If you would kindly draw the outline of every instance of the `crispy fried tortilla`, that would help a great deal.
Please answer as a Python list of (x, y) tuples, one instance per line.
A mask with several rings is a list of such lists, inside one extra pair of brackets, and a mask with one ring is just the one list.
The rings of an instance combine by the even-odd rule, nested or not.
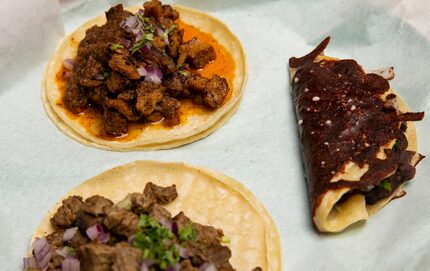
[(417, 121), (423, 119), (424, 113), (409, 113), (406, 105), (396, 93), (391, 89), (387, 80), (395, 77), (392, 68), (379, 71), (365, 71), (353, 60), (341, 60), (324, 56), (323, 53), (329, 42), (329, 37), (305, 57), (290, 59), (290, 75), (292, 83), (294, 104), (298, 121), (303, 158), (306, 174), (314, 226), (321, 232), (339, 232), (358, 221), (366, 220), (393, 199), (398, 198), (406, 194), (403, 189), (403, 185), (415, 176), (415, 167), (423, 157), (417, 151), (417, 142), (415, 126), (412, 121)]
[[(224, 175), (205, 169), (189, 166), (182, 163), (164, 163), (152, 161), (135, 161), (135, 162), (116, 167), (107, 171), (84, 182), (66, 194), (63, 199), (73, 195), (78, 195), (85, 199), (94, 195), (99, 195), (107, 198), (117, 203), (126, 197), (129, 193), (142, 192), (143, 187), (149, 182), (165, 187), (175, 184), (178, 196), (175, 200), (164, 206), (174, 215), (182, 211), (191, 219), (196, 222), (222, 229), (225, 235), (230, 241), (227, 245), (232, 251), (230, 262), (237, 270), (251, 270), (258, 265), (263, 270), (281, 270), (281, 251), (280, 238), (276, 228), (268, 212), (256, 198), (240, 183)], [(34, 234), (32, 241), (37, 237), (44, 236), (54, 230), (50, 222), (51, 218), (62, 204), (61, 199), (54, 208), (50, 210)]]
[[(85, 31), (95, 25), (102, 25), (107, 21), (104, 14), (87, 22), (63, 39), (57, 50), (49, 62), (42, 83), (42, 101), (48, 115), (60, 131), (82, 144), (102, 149), (120, 151), (167, 149), (172, 148), (198, 140), (207, 136), (223, 125), (232, 116), (239, 106), (247, 76), (247, 66), (244, 51), (238, 39), (221, 21), (197, 10), (179, 6), (174, 6), (175, 10), (179, 12), (181, 23), (196, 27), (200, 31), (210, 34), (231, 56), (234, 61), (234, 75), (231, 75), (232, 81), (230, 85), (230, 91), (222, 105), (215, 109), (211, 110), (192, 109), (186, 110), (186, 106), (182, 105), (181, 109), (187, 111), (181, 118), (181, 124), (169, 127), (163, 125), (150, 123), (129, 129), (128, 134), (115, 138), (99, 136), (97, 134), (101, 124), (98, 119), (70, 113), (62, 103), (62, 93), (61, 86), (58, 82), (57, 74), (63, 69), (63, 63), (65, 59), (72, 59), (76, 56), (79, 43), (85, 36)], [(139, 7), (126, 9), (133, 13), (137, 13)]]

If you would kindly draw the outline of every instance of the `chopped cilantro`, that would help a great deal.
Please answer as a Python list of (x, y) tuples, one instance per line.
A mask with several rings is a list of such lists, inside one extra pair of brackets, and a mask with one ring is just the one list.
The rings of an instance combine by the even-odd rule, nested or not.
[(107, 79), (110, 75), (111, 74), (107, 71), (104, 71), (103, 73), (103, 77)]
[(387, 180), (385, 180), (379, 184), (379, 187), (383, 187), (382, 188), (391, 192), (392, 190), (391, 183)]
[(184, 65), (185, 64), (177, 64), (176, 67), (178, 69), (182, 68)]
[(393, 147), (393, 150), (399, 150), (400, 142), (401, 141), (397, 140), (396, 141)]
[(178, 231), (179, 239), (179, 240), (181, 243), (189, 240), (196, 240), (197, 236), (197, 235), (194, 229), (193, 228), (192, 223), (189, 223), (188, 225), (184, 227), (180, 227)]
[(170, 33), (176, 28), (176, 25), (175, 24), (171, 25), (165, 32), (164, 31), (163, 38), (167, 38)]
[(114, 51), (118, 49), (124, 49), (124, 46), (120, 44), (116, 43), (117, 44), (112, 44), (110, 48), (110, 49)]
[(153, 34), (151, 33), (146, 35), (145, 36), (134, 44), (133, 45), (131, 49), (132, 54), (133, 54), (144, 46), (148, 42), (153, 40)]
[(188, 72), (183, 70), (179, 70), (179, 73), (187, 77), (188, 76)]
[(143, 258), (152, 260), (163, 270), (174, 265), (179, 262), (180, 259), (179, 252), (173, 241), (174, 236), (172, 232), (165, 228), (153, 218), (145, 214), (141, 214), (138, 224), (139, 231), (136, 234), (133, 242), (133, 246), (141, 249)]

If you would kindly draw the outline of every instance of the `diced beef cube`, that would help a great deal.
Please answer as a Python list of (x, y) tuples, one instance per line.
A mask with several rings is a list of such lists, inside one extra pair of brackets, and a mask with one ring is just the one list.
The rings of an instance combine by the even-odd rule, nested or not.
[(82, 198), (78, 196), (71, 196), (66, 199), (62, 201), (62, 206), (59, 207), (57, 211), (50, 220), (51, 224), (56, 228), (68, 228), (74, 226), (74, 225), (76, 221), (76, 216), (78, 212), (83, 204)]
[(169, 126), (174, 126), (180, 124), (180, 119), (179, 110), (181, 106), (181, 103), (177, 100), (173, 98), (166, 96), (164, 96), (159, 105), (160, 107), (161, 112), (164, 117), (164, 123)]
[(141, 193), (132, 193), (131, 196), (131, 208), (133, 212), (138, 214), (141, 213), (149, 213), (150, 211), (153, 207), (155, 202), (154, 198), (152, 196), (148, 196)]
[(97, 216), (101, 215), (105, 215), (108, 210), (113, 206), (113, 202), (110, 200), (106, 198), (99, 195), (95, 195), (91, 197), (90, 197), (85, 200), (83, 205), (81, 206), (81, 210), (89, 214), (91, 214)]
[(138, 216), (132, 212), (122, 208), (112, 208), (107, 214), (106, 218), (105, 218), (103, 223), (110, 231), (118, 235), (129, 237), (133, 235), (137, 232)]
[(106, 87), (104, 86), (105, 85), (101, 86), (94, 88), (88, 90), (88, 97), (90, 101), (92, 104), (96, 104), (101, 106), (104, 104), (107, 93)]
[(156, 0), (152, 0), (144, 3), (145, 16), (150, 17), (156, 17), (154, 18), (162, 17), (171, 18), (169, 19), (175, 20), (179, 18), (179, 15), (171, 6), (167, 5), (162, 5), (160, 1)]
[(128, 50), (116, 50), (112, 57), (109, 61), (109, 67), (113, 70), (129, 78), (129, 79), (136, 80), (141, 78), (134, 63), (134, 61), (131, 57), (128, 52)]
[(174, 72), (176, 70), (176, 66), (175, 63), (172, 58), (155, 48), (153, 48), (147, 52), (140, 57), (143, 62), (147, 65), (150, 66), (154, 66), (158, 67), (162, 70), (163, 74)]
[(162, 51), (165, 49), (166, 44), (162, 38), (158, 36), (153, 37), (152, 46), (156, 48), (157, 50)]
[(115, 109), (123, 115), (129, 120), (134, 121), (140, 119), (140, 114), (138, 114), (134, 111), (133, 107), (129, 105), (126, 101), (119, 99), (106, 99), (105, 104), (107, 108), (113, 108)]
[(218, 107), (223, 103), (224, 99), (229, 91), (229, 87), (226, 80), (218, 75), (214, 75), (209, 81), (208, 85), (203, 93), (203, 100), (206, 105), (212, 108), (216, 108)]
[(195, 93), (203, 93), (206, 89), (209, 83), (209, 79), (205, 77), (203, 77), (199, 74), (195, 73), (189, 73), (189, 74), (187, 78), (187, 86)]
[(85, 64), (84, 69), (80, 71), (81, 77), (80, 81), (79, 82), (81, 86), (92, 88), (102, 85), (104, 82), (103, 72), (104, 70), (103, 64), (95, 59), (92, 55), (90, 55)]
[(134, 89), (129, 89), (131, 90), (127, 90), (119, 94), (118, 94), (117, 98), (125, 101), (129, 102), (137, 98), (136, 90)]
[(103, 118), (103, 130), (105, 134), (112, 136), (119, 136), (125, 134), (127, 131), (127, 121), (120, 113), (110, 110), (106, 108), (104, 111)]
[(79, 211), (77, 215), (77, 220), (76, 225), (79, 229), (80, 231), (85, 232), (88, 228), (97, 224), (102, 224), (104, 219), (104, 216), (97, 216), (90, 214), (87, 213), (83, 211)]
[(195, 38), (194, 38), (182, 44), (179, 48), (179, 56), (177, 64), (184, 64), (185, 62), (189, 63), (192, 68), (198, 69), (202, 68), (207, 64), (212, 61), (216, 58), (215, 50), (212, 46), (206, 43)]
[(84, 245), (88, 243), (90, 241), (88, 237), (79, 230), (78, 230), (69, 242), (69, 245), (74, 248), (78, 248), (82, 245)]
[(173, 222), (174, 221), (177, 223), (178, 227), (185, 227), (189, 225), (189, 224), (193, 222), (181, 211), (173, 218)]
[(158, 186), (151, 182), (148, 182), (145, 187), (143, 194), (147, 196), (151, 197), (155, 199), (156, 203), (161, 204), (166, 204), (171, 202), (177, 198), (178, 194), (176, 189), (176, 185), (174, 185), (167, 187)]
[[(77, 81), (78, 81), (77, 76), (78, 75), (72, 75), (72, 76), (69, 80), (68, 86), (67, 87), (63, 95), (62, 100), (62, 101), (67, 109), (74, 113), (79, 113), (87, 106), (88, 100), (85, 92), (82, 88), (78, 86)], [(76, 82), (71, 82), (74, 81)]]
[(222, 238), (224, 234), (223, 234), (222, 230), (218, 229), (215, 228), (211, 226), (207, 226), (197, 223), (193, 223), (193, 227), (196, 232), (198, 236), (198, 241), (207, 244), (215, 244), (220, 243)]
[(113, 260), (115, 249), (107, 245), (97, 242), (91, 242), (87, 244), (79, 247), (79, 252), (80, 265), (81, 271), (110, 271)]
[(256, 267), (251, 271), (263, 271), (261, 267)]
[(163, 225), (166, 225), (167, 222), (171, 220), (172, 217), (170, 212), (168, 210), (157, 204), (155, 204), (149, 214), (152, 217), (156, 220)]
[(54, 250), (54, 251), (59, 248), (63, 247), (63, 243), (62, 239), (64, 232), (64, 230), (57, 230), (51, 233), (46, 236), (46, 240), (47, 240), (52, 250)]
[(115, 252), (113, 260), (112, 271), (138, 271), (142, 269), (140, 269), (141, 255), (142, 253), (140, 249), (132, 247), (128, 244), (123, 242), (115, 245)]
[(118, 93), (124, 91), (130, 84), (130, 80), (126, 77), (117, 72), (113, 71), (110, 75), (106, 81), (106, 86), (107, 84), (108, 90), (112, 93)]
[(176, 58), (178, 55), (179, 48), (182, 43), (183, 39), (184, 31), (183, 29), (179, 29), (175, 28), (169, 35), (169, 42), (170, 44), (167, 51), (168, 55), (172, 57), (172, 58)]
[(184, 92), (185, 85), (186, 81), (186, 77), (178, 72), (174, 72), (166, 77), (163, 81), (163, 85), (164, 85), (169, 96), (174, 97), (178, 96)]
[(136, 89), (137, 95), (136, 109), (144, 115), (149, 115), (153, 112), (155, 108), (157, 103), (163, 98), (164, 86), (156, 84), (152, 82), (148, 82), (142, 81), (144, 82), (139, 83), (137, 90)]
[(212, 244), (206, 247), (206, 251), (205, 252), (210, 261), (214, 264), (218, 271), (219, 270), (228, 271), (232, 271), (236, 270), (230, 265), (229, 260), (230, 259), (232, 254), (230, 248), (217, 243), (218, 244)]
[(108, 23), (111, 24), (118, 24), (124, 19), (131, 15), (133, 15), (129, 12), (124, 10), (122, 4), (119, 4), (115, 6), (110, 8), (106, 13), (106, 18)]

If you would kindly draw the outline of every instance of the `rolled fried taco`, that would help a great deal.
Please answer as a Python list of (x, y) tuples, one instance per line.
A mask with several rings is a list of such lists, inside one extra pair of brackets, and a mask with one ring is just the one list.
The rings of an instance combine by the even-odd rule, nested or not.
[(47, 114), (62, 132), (83, 144), (99, 148), (118, 151), (160, 149), (171, 148), (195, 141), (208, 135), (225, 123), (237, 109), (242, 96), (247, 73), (246, 59), (240, 42), (222, 22), (208, 15), (196, 10), (179, 6), (162, 5), (158, 0), (152, 0), (139, 7), (124, 10), (121, 4), (111, 8), (106, 13), (85, 23), (71, 34), (64, 38), (49, 63), (42, 82), (42, 99)]
[(392, 79), (394, 75), (393, 68), (384, 69), (377, 71), (366, 71), (354, 60), (349, 59), (341, 60), (324, 56), (323, 53), (331, 38), (327, 38), (307, 55), (300, 58), (291, 58), (289, 62), (292, 85), (292, 92), (299, 129), (303, 160), (306, 173), (313, 223), (320, 232), (339, 232), (358, 221), (367, 219), (378, 211), (393, 199), (405, 196), (403, 185), (415, 176), (415, 167), (424, 157), (417, 152), (417, 143), (416, 132), (413, 121), (419, 121), (424, 117), (424, 113), (410, 113), (401, 98), (391, 89), (387, 79)]
[(65, 195), (63, 199), (49, 212), (36, 231), (32, 239), (31, 253), (24, 260), (24, 269), (29, 270), (99, 270), (103, 271), (118, 270), (136, 271), (147, 270), (281, 270), (281, 255), (280, 238), (271, 217), (261, 204), (243, 185), (223, 175), (201, 168), (196, 168), (179, 163), (162, 163), (150, 161), (135, 161), (135, 162), (114, 168), (84, 182)]

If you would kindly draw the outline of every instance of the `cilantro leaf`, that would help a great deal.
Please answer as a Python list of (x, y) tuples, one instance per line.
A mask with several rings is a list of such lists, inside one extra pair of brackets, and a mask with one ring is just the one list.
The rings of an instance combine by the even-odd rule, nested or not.
[(178, 231), (179, 239), (179, 240), (181, 243), (189, 240), (196, 240), (197, 236), (197, 234), (193, 228), (192, 223), (189, 223), (188, 225), (184, 227), (180, 227)]
[(112, 44), (110, 47), (111, 50), (114, 51), (118, 49), (124, 49), (124, 46), (120, 44), (116, 43), (117, 44)]
[(103, 74), (103, 76), (106, 80), (110, 75), (110, 73), (108, 71), (104, 71)]
[(187, 77), (188, 76), (188, 72), (184, 70), (179, 70), (179, 73), (182, 74), (182, 75)]
[(231, 239), (229, 237), (223, 236), (221, 240), (222, 243), (227, 244), (231, 242)]
[(391, 192), (392, 191), (392, 187), (390, 182), (387, 180), (385, 180), (378, 185), (378, 186), (383, 188), (383, 189), (387, 190)]

